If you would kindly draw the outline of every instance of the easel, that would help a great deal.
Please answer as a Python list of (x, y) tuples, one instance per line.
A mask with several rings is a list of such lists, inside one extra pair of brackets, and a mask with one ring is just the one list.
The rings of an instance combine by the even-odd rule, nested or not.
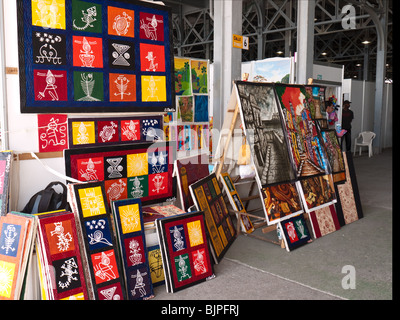
[[(250, 179), (243, 182), (238, 182), (241, 176), (237, 176), (233, 181), (235, 186), (241, 183), (251, 183), (249, 192), (246, 197), (240, 197), (245, 207), (245, 212), (240, 212), (235, 210), (229, 209), (229, 213), (235, 213), (238, 219), (237, 228), (237, 235), (244, 235), (264, 241), (279, 245), (283, 248), (285, 248), (283, 240), (276, 241), (255, 235), (254, 234), (241, 231), (241, 225), (240, 221), (241, 215), (246, 215), (256, 221), (252, 222), (254, 229), (264, 228), (261, 230), (265, 234), (273, 231), (277, 232), (277, 225), (273, 225), (265, 227), (268, 223), (265, 217), (261, 217), (253, 214), (254, 212), (263, 211), (262, 207), (247, 211), (250, 201), (255, 200), (264, 201), (261, 198), (259, 193), (256, 195), (252, 195), (254, 188), (258, 186), (255, 178)], [(218, 180), (223, 169), (224, 163), (231, 144), (232, 137), (235, 129), (241, 128), (241, 123), (239, 112), (239, 107), (235, 90), (233, 89), (228, 105), (227, 111), (225, 115), (217, 150), (221, 148), (223, 142), (224, 146), (220, 156), (216, 158), (216, 166), (215, 173)], [(227, 134), (223, 134), (226, 129), (228, 129)], [(242, 131), (242, 137), (243, 135), (243, 129)]]

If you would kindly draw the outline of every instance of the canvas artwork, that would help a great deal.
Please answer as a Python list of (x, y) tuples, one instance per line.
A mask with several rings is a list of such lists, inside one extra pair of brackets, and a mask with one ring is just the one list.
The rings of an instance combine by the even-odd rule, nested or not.
[(331, 173), (325, 152), (322, 139), (315, 122), (312, 120), (311, 115), (306, 98), (306, 91), (303, 85), (286, 85), (276, 83), (275, 88), (277, 94), (280, 112), (283, 118), (290, 152), (290, 156), (295, 168), (297, 178), (300, 178), (317, 175), (322, 175)]
[[(38, 255), (41, 277), (42, 299), (47, 300), (88, 300), (88, 295), (85, 280), (85, 272), (83, 267), (76, 227), (75, 215), (71, 212), (62, 212), (54, 213), (50, 212), (38, 214), (38, 233), (36, 251)], [(49, 269), (54, 270), (53, 276), (47, 272)]]
[(198, 211), (204, 211), (206, 225), (210, 241), (211, 251), (215, 262), (218, 263), (223, 257), (235, 239), (236, 235), (235, 227), (229, 213), (216, 177), (215, 173), (213, 173), (189, 186), (190, 191), (194, 202)]
[(8, 211), (9, 202), (10, 182), (10, 174), (11, 166), (13, 155), (11, 151), (2, 151), (0, 154), (0, 217), (5, 215)]
[(206, 95), (194, 95), (194, 106), (195, 104), (194, 113), (194, 121), (197, 122), (208, 122), (209, 120), (209, 114), (208, 110), (209, 102), (209, 97)]
[(52, 152), (61, 151), (68, 148), (68, 142), (67, 119), (67, 115), (61, 114), (38, 114), (38, 134), (39, 152)]
[(303, 179), (298, 182), (301, 197), (306, 212), (309, 212), (315, 210), (324, 206), (327, 206), (336, 202), (336, 195), (332, 175), (325, 175), (323, 176), (316, 176)]
[[(227, 172), (220, 173), (220, 179), (222, 183), (224, 189), (228, 197), (230, 203), (233, 209), (238, 212), (245, 213), (247, 212), (242, 202), (234, 184), (230, 176)], [(241, 215), (236, 214), (237, 218), (239, 216), (242, 229), (247, 233), (251, 233), (255, 230), (253, 225), (248, 215), (247, 214)]]
[(340, 224), (336, 212), (334, 203), (330, 205), (323, 207), (314, 211), (308, 213), (310, 218), (311, 225), (314, 237), (319, 238), (326, 235), (336, 231), (340, 229)]
[(209, 126), (205, 124), (196, 125), (194, 124), (188, 124), (186, 125), (179, 125), (176, 127), (177, 145), (177, 151), (183, 151), (198, 150), (207, 148), (209, 145), (211, 137), (209, 135)]
[(22, 113), (119, 112), (159, 112), (175, 110), (175, 100), (173, 86), (173, 73), (174, 69), (170, 7), (134, 0), (111, 1), (107, 0), (18, 0), (19, 63)]
[(207, 154), (201, 154), (196, 156), (181, 158), (176, 160), (174, 166), (174, 174), (177, 178), (180, 203), (183, 210), (188, 211), (190, 207), (194, 205), (194, 203), (190, 193), (189, 186), (199, 180), (204, 178), (209, 175), (208, 161), (209, 162)]
[(263, 187), (260, 191), (262, 196), (263, 202), (263, 207), (266, 217), (268, 224), (275, 224), (282, 220), (286, 219), (293, 216), (304, 212), (303, 207), (296, 183), (284, 183), (271, 186)]
[(311, 115), (311, 118), (314, 120), (326, 119), (327, 115), (325, 105), (325, 87), (321, 86), (311, 85), (306, 85), (305, 87), (306, 93), (306, 97)]
[(289, 252), (312, 241), (311, 239), (311, 235), (307, 226), (307, 224), (302, 214), (279, 222), (279, 227), (282, 232), (282, 236), (284, 240), (286, 249)]
[(343, 182), (345, 179), (345, 167), (343, 155), (341, 149), (340, 143), (339, 143), (337, 135), (336, 130), (332, 129), (333, 130), (322, 130), (321, 133), (324, 143), (328, 160), (332, 171), (333, 181), (334, 183)]
[(34, 216), (16, 212), (12, 212), (0, 217), (0, 300), (20, 300), (23, 290), (23, 286), (25, 279), (28, 262), (32, 255), (37, 229), (37, 218)]
[(215, 277), (207, 240), (204, 213), (200, 212), (190, 212), (178, 216), (165, 218), (156, 220), (156, 224), (164, 268), (165, 279), (167, 292), (176, 292), (210, 279)]
[(125, 286), (122, 266), (121, 266), (118, 248), (112, 218), (107, 200), (104, 186), (104, 182), (89, 182), (80, 184), (68, 184), (69, 196), (69, 202), (72, 210), (78, 223), (78, 230), (79, 244), (83, 258), (84, 267), (88, 273), (86, 277), (86, 284), (90, 300), (126, 300)]
[(343, 157), (345, 162), (346, 172), (346, 182), (342, 184), (335, 185), (337, 195), (337, 199), (336, 208), (338, 218), (341, 226), (354, 222), (363, 217), (363, 213), (356, 175), (354, 167), (352, 155), (351, 151), (343, 152)]
[(165, 284), (164, 267), (163, 268), (162, 256), (160, 246), (159, 244), (153, 246), (147, 247), (147, 254), (149, 258), (149, 263), (151, 278), (151, 282), (153, 283), (153, 287), (156, 287)]
[(237, 89), (240, 113), (245, 130), (246, 138), (252, 149), (253, 161), (255, 165), (258, 178), (261, 186), (277, 183), (288, 182), (295, 179), (294, 170), (289, 157), (287, 144), (278, 109), (272, 84), (243, 82), (237, 81), (235, 83)]
[(191, 67), (191, 74), (192, 90), (194, 94), (208, 94), (208, 60), (197, 60), (191, 59), (190, 63)]
[(148, 116), (103, 118), (68, 118), (69, 142), (70, 148), (81, 148), (85, 146), (102, 146), (114, 144), (127, 144), (145, 142), (151, 142), (163, 140), (163, 116)]
[(126, 199), (112, 202), (112, 211), (116, 228), (119, 248), (122, 258), (127, 294), (129, 300), (146, 300), (154, 297), (153, 289), (149, 264), (148, 254), (146, 249), (146, 245), (143, 220), (142, 208), (140, 199)]
[(177, 105), (179, 109), (181, 120), (183, 122), (193, 122), (194, 118), (194, 109), (193, 96), (177, 96)]
[(186, 96), (188, 95), (192, 95), (191, 76), (191, 72), (190, 59), (186, 58), (174, 57), (174, 64), (175, 94), (178, 96), (182, 95)]
[(106, 198), (110, 204), (113, 200), (132, 198), (140, 198), (142, 202), (148, 204), (157, 203), (174, 199), (176, 187), (176, 182), (172, 177), (175, 154), (174, 148), (168, 143), (159, 142), (157, 143), (142, 143), (127, 145), (118, 145), (92, 148), (70, 149), (64, 151), (64, 156), (67, 175), (80, 181), (105, 181)]

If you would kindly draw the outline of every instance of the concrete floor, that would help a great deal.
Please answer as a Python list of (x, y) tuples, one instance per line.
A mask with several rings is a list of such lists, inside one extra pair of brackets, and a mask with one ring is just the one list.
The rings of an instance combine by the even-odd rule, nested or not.
[[(328, 300), (340, 300), (344, 299), (361, 300), (392, 300), (392, 149), (386, 149), (381, 154), (368, 158), (367, 154), (353, 157), (363, 210), (364, 218), (344, 226), (339, 230), (291, 252), (285, 250), (276, 245), (245, 236), (239, 236), (232, 245), (221, 262), (214, 266), (215, 278), (211, 280), (175, 293), (166, 293), (165, 285), (155, 288), (155, 300)], [(352, 289), (344, 289), (341, 282), (348, 273), (342, 273), (342, 268), (347, 265), (354, 266), (356, 287)]]

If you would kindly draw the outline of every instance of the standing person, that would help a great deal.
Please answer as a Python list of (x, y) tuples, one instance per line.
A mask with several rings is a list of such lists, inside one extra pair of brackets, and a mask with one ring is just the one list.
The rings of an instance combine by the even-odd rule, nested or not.
[(353, 111), (349, 109), (350, 107), (351, 102), (349, 100), (345, 100), (343, 104), (342, 117), (342, 129), (344, 129), (347, 131), (344, 135), (341, 142), (341, 148), (343, 151), (343, 143), (345, 140), (346, 146), (346, 151), (351, 151), (351, 123), (354, 118), (354, 116)]

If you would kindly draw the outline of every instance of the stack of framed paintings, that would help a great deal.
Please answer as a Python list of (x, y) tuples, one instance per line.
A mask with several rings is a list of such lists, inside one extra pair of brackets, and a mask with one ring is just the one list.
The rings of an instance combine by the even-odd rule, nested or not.
[(175, 158), (175, 149), (167, 142), (161, 142), (153, 143), (149, 142), (145, 143), (100, 147), (69, 149), (64, 151), (64, 156), (67, 176), (69, 176), (80, 181), (104, 181), (106, 192), (108, 202), (121, 199), (134, 198), (140, 198), (143, 204), (159, 203), (171, 199), (175, 199), (176, 181), (172, 176), (173, 172), (173, 162)]
[(204, 213), (200, 211), (198, 212), (192, 212), (156, 220), (157, 232), (158, 235), (164, 268), (165, 279), (167, 292), (175, 292), (197, 284), (215, 277), (207, 240)]
[[(73, 213), (64, 211), (65, 212), (52, 212), (37, 214), (38, 220), (38, 232), (36, 250), (38, 258), (39, 271), (42, 297), (43, 300), (88, 300), (88, 295), (85, 280), (85, 271), (83, 268), (78, 237), (77, 234), (75, 217)], [(52, 269), (52, 273), (47, 271)]]
[(50, 3), (33, 0), (17, 0), (20, 63), (21, 113), (59, 113), (82, 112), (158, 112), (171, 111), (175, 109), (174, 71), (171, 11), (169, 7), (141, 1), (129, 0), (110, 1), (106, 0), (94, 1), (54, 0)]
[(236, 233), (233, 222), (230, 216), (227, 208), (220, 188), (215, 173), (212, 174), (204, 178), (189, 186), (191, 194), (198, 211), (204, 211), (206, 225), (209, 237), (211, 250), (215, 263), (219, 262), (235, 239)]
[(89, 299), (94, 300), (126, 300), (123, 271), (120, 261), (117, 242), (115, 236), (113, 224), (104, 186), (104, 182), (90, 182), (79, 184), (68, 184), (69, 202), (77, 223), (77, 230), (84, 268), (87, 270), (86, 285), (88, 291)]
[(27, 266), (31, 258), (37, 231), (37, 216), (25, 214), (22, 213), (12, 212), (0, 217), (0, 300), (20, 300), (25, 280)]
[(132, 300), (146, 300), (154, 297), (153, 288), (152, 284), (145, 238), (141, 203), (140, 199), (125, 199), (112, 202), (112, 211), (116, 228), (119, 250), (121, 255), (128, 299)]

